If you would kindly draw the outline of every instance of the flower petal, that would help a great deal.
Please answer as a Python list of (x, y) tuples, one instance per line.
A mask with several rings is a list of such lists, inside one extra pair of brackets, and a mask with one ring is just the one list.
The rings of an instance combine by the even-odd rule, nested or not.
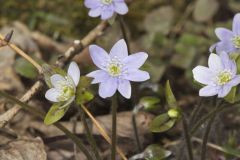
[(213, 82), (214, 73), (208, 68), (203, 66), (198, 66), (194, 68), (193, 71), (193, 75), (194, 79), (198, 82), (206, 85), (214, 83)]
[(127, 80), (121, 80), (123, 79), (119, 80), (118, 89), (118, 90), (121, 94), (123, 96), (128, 99), (131, 97), (131, 85), (129, 81)]
[(235, 76), (232, 80), (227, 83), (227, 85), (232, 86), (232, 87), (237, 85), (240, 84), (240, 75), (236, 75), (238, 76)]
[(108, 73), (106, 71), (102, 70), (97, 70), (92, 72), (86, 75), (89, 77), (95, 78), (94, 79), (91, 83), (93, 84), (100, 83), (105, 81), (110, 77)]
[(105, 50), (100, 47), (96, 45), (91, 45), (89, 48), (90, 55), (92, 59), (94, 64), (101, 69), (105, 69), (106, 64), (109, 59), (109, 56)]
[(233, 32), (227, 29), (223, 28), (217, 28), (216, 27), (215, 32), (217, 36), (220, 40), (231, 40), (232, 39), (234, 35)]
[(99, 95), (103, 98), (112, 97), (117, 90), (118, 85), (117, 84), (117, 79), (112, 77), (109, 78), (109, 79), (101, 83), (100, 82), (99, 89)]
[(223, 68), (222, 62), (220, 57), (216, 54), (211, 53), (208, 60), (208, 65), (211, 71), (212, 70), (214, 72), (218, 72), (222, 70)]
[(126, 57), (128, 56), (128, 52), (127, 45), (124, 39), (122, 39), (117, 42), (115, 44), (112, 48), (109, 55), (111, 56), (109, 57), (116, 57), (122, 60)]
[(210, 46), (209, 51), (211, 54), (213, 52), (219, 42), (216, 43)]
[(117, 13), (123, 15), (127, 13), (128, 11), (128, 7), (125, 2), (115, 2), (114, 4), (115, 10)]
[(84, 5), (88, 8), (95, 8), (99, 6), (100, 4), (100, 2), (96, 0), (84, 0)]
[(96, 17), (100, 16), (102, 11), (101, 8), (102, 7), (97, 7), (92, 9), (91, 9), (88, 14), (90, 17)]
[(229, 57), (229, 56), (226, 52), (222, 52), (221, 51), (220, 56), (224, 69), (227, 69), (231, 71), (233, 75), (235, 75), (237, 71), (237, 67), (235, 61), (231, 60)]
[(234, 16), (232, 29), (235, 34), (240, 35), (240, 13), (239, 13)]
[(199, 96), (205, 97), (217, 95), (219, 90), (219, 87), (217, 86), (207, 86), (203, 87), (203, 88), (199, 90)]
[(59, 100), (57, 100), (57, 99), (60, 94), (60, 93), (57, 89), (53, 88), (49, 89), (45, 94), (45, 98), (49, 100), (50, 101), (55, 102), (59, 102)]
[(80, 70), (76, 62), (71, 62), (71, 64), (69, 66), (68, 70), (68, 74), (72, 79), (74, 82), (75, 86), (77, 86), (79, 82), (80, 78)]
[(114, 13), (113, 7), (109, 7), (111, 6), (108, 7), (101, 11), (101, 19), (104, 20), (110, 19), (113, 15)]
[(58, 86), (59, 82), (63, 81), (67, 81), (66, 80), (62, 75), (58, 74), (55, 74), (50, 77), (51, 83), (55, 88), (56, 88), (60, 87)]
[(221, 87), (218, 92), (218, 96), (219, 98), (223, 98), (223, 97), (227, 96), (227, 95), (231, 90), (232, 86), (226, 85), (225, 85)]
[(123, 79), (124, 79), (132, 81), (139, 82), (145, 81), (151, 78), (150, 77), (150, 76), (148, 72), (136, 69), (132, 70), (128, 70), (128, 73), (125, 75), (123, 75)]
[(126, 57), (122, 62), (127, 65), (125, 66), (128, 68), (132, 68), (137, 69), (141, 67), (144, 63), (146, 60), (148, 56), (148, 54), (143, 52), (138, 52), (140, 53), (136, 53)]
[(222, 42), (218, 42), (216, 46), (216, 52), (219, 53), (223, 51), (227, 52), (228, 53), (233, 52), (238, 50), (234, 47), (234, 46), (232, 42), (233, 41), (220, 41)]

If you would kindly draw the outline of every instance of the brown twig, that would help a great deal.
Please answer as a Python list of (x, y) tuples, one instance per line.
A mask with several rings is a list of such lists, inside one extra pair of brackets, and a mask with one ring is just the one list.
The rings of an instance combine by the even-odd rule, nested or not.
[[(64, 54), (63, 58), (62, 58), (57, 62), (55, 63), (62, 67), (70, 61), (75, 55), (79, 53), (86, 47), (91, 43), (98, 37), (102, 35), (103, 31), (108, 27), (108, 23), (106, 21), (102, 21), (100, 24), (91, 31), (78, 43), (74, 43), (74, 45), (67, 50)], [(21, 108), (19, 106), (15, 105), (15, 106), (4, 113), (0, 115), (0, 128), (4, 127), (8, 122), (12, 120), (17, 113), (18, 113)], [(43, 86), (43, 82), (39, 80), (21, 97), (21, 101), (24, 102), (26, 102), (30, 100), (42, 87)]]

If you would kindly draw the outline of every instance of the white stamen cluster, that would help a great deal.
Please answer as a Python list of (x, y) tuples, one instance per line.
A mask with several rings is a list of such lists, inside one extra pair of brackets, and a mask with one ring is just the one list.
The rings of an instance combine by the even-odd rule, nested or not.
[(102, 3), (107, 5), (111, 4), (113, 0), (101, 0)]
[(216, 78), (218, 86), (219, 85), (223, 85), (227, 83), (231, 80), (233, 75), (231, 71), (229, 70), (224, 70), (220, 72), (219, 73)]
[(235, 47), (240, 49), (240, 36), (235, 36), (232, 40), (233, 43)]
[(120, 76), (124, 73), (126, 72), (123, 72), (123, 67), (124, 65), (118, 57), (115, 56), (111, 58), (109, 62), (107, 62), (106, 68), (109, 74), (114, 77)]

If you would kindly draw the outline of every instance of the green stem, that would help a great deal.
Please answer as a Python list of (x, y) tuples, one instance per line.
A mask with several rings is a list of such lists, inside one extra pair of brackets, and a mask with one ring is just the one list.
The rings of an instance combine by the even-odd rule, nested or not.
[(142, 147), (140, 141), (137, 128), (136, 119), (136, 115), (134, 112), (132, 116), (132, 121), (134, 132), (135, 137), (137, 145), (138, 151), (139, 152), (143, 151), (142, 150)]
[(217, 108), (212, 111), (205, 116), (196, 123), (192, 128), (190, 132), (190, 135), (193, 135), (202, 124), (203, 124), (215, 114), (215, 113), (220, 112), (226, 108), (226, 106), (224, 105), (222, 106)]
[[(67, 129), (64, 126), (57, 122), (53, 125), (55, 126), (67, 135), (67, 137), (71, 139), (86, 156), (88, 160), (93, 160), (93, 157), (92, 159), (91, 155), (88, 150), (83, 143), (77, 136), (73, 134)], [(4, 97), (9, 100), (17, 104), (23, 108), (24, 109), (30, 112), (36, 116), (41, 117), (39, 118), (44, 119), (45, 113), (39, 111), (33, 107), (20, 101), (14, 97), (2, 91), (0, 91), (0, 96)]]
[(117, 99), (117, 93), (113, 96), (112, 101), (112, 138), (111, 136), (112, 140), (111, 155), (111, 160), (115, 160), (116, 156), (116, 149), (117, 137), (116, 133), (117, 135), (116, 131), (117, 132), (117, 108), (118, 104)]
[(129, 55), (130, 53), (130, 47), (128, 39), (126, 30), (123, 16), (119, 16), (119, 20), (120, 26), (122, 33), (124, 39), (127, 45)]
[(184, 131), (184, 135), (188, 151), (188, 154), (189, 160), (193, 160), (193, 154), (192, 150), (191, 135), (190, 137), (188, 126), (187, 121), (184, 114), (183, 116), (182, 114), (182, 122)]
[(216, 112), (211, 118), (208, 123), (203, 137), (202, 147), (201, 154), (201, 160), (205, 160), (206, 156), (207, 143), (210, 131), (211, 131), (211, 127), (216, 116)]
[[(203, 139), (201, 151), (201, 160), (205, 160), (206, 156), (207, 143), (208, 139), (211, 129), (213, 123), (216, 116), (218, 112), (214, 112), (211, 117), (207, 124), (205, 132), (203, 136)], [(216, 107), (214, 108), (217, 109), (220, 107), (221, 103), (217, 103), (216, 100), (216, 98), (213, 103)]]
[(194, 109), (191, 115), (190, 116), (189, 123), (190, 121), (190, 126), (192, 126), (195, 122), (202, 108), (203, 99), (201, 98), (198, 103), (198, 104)]
[(81, 119), (83, 124), (86, 131), (86, 133), (88, 141), (92, 148), (97, 160), (102, 160), (102, 159), (99, 154), (97, 147), (96, 141), (95, 141), (91, 132), (88, 126), (86, 119), (85, 113), (81, 108)]

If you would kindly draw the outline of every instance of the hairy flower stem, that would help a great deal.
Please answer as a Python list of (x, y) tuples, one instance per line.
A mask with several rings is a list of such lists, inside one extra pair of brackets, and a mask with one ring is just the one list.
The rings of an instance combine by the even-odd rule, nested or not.
[(134, 132), (135, 137), (137, 145), (138, 151), (139, 152), (143, 151), (142, 150), (142, 148), (139, 137), (138, 132), (136, 120), (136, 115), (134, 112), (132, 115), (132, 121)]
[[(214, 112), (211, 117), (207, 124), (205, 132), (203, 136), (203, 139), (201, 153), (201, 160), (205, 160), (206, 159), (206, 155), (207, 143), (208, 139), (211, 129), (213, 123), (216, 116), (218, 112)], [(214, 108), (218, 109), (220, 106), (221, 105), (219, 101), (219, 103), (216, 103), (216, 98), (213, 103), (217, 106)]]
[(222, 111), (222, 110), (226, 109), (226, 105), (222, 105), (224, 106), (220, 106), (212, 111), (206, 115), (201, 119), (197, 122), (196, 123), (192, 128), (190, 132), (190, 135), (193, 135), (202, 124), (203, 124), (214, 115), (217, 113)]
[[(73, 134), (67, 129), (64, 126), (57, 122), (53, 125), (55, 126), (60, 130), (65, 133), (67, 137), (71, 139), (85, 155), (86, 156), (88, 160), (93, 160), (92, 156), (91, 155), (88, 150), (83, 143), (77, 136)], [(44, 115), (46, 114), (40, 111), (39, 111), (33, 107), (20, 101), (14, 97), (2, 91), (0, 91), (0, 96), (4, 97), (12, 102), (17, 104), (23, 108), (24, 109), (30, 112), (36, 116), (42, 118), (40, 119), (44, 120)]]
[(86, 118), (85, 113), (82, 108), (81, 106), (80, 110), (81, 108), (81, 119), (83, 124), (86, 131), (86, 133), (88, 141), (92, 148), (94, 153), (97, 160), (102, 160), (102, 159), (99, 154), (99, 150), (98, 152), (96, 141), (95, 141), (91, 132), (88, 126)]
[(131, 52), (130, 51), (130, 47), (127, 34), (125, 25), (123, 16), (118, 16), (119, 22), (123, 37), (126, 42), (129, 55)]
[[(15, 45), (9, 42), (6, 42), (8, 46), (12, 49), (18, 54), (29, 62), (35, 67), (36, 67), (40, 74), (42, 71), (42, 67), (34, 60), (19, 48)], [(0, 39), (4, 41), (4, 37), (0, 34)]]
[(188, 154), (189, 160), (193, 160), (193, 155), (192, 148), (191, 137), (189, 133), (188, 125), (187, 121), (184, 114), (183, 116), (182, 114), (182, 120), (184, 135), (188, 151)]
[(118, 108), (117, 92), (112, 98), (112, 137), (111, 135), (112, 140), (111, 143), (112, 141), (111, 145), (112, 143), (111, 148), (111, 160), (115, 160), (116, 158), (116, 152), (117, 136), (117, 106)]
[[(103, 128), (99, 123), (92, 115), (84, 105), (81, 106), (85, 113), (87, 114), (94, 124), (98, 129), (98, 130), (100, 133), (109, 144), (111, 144), (111, 139)], [(127, 159), (124, 154), (122, 150), (118, 147), (117, 148), (116, 147), (117, 151), (122, 158), (123, 160), (127, 160)]]

